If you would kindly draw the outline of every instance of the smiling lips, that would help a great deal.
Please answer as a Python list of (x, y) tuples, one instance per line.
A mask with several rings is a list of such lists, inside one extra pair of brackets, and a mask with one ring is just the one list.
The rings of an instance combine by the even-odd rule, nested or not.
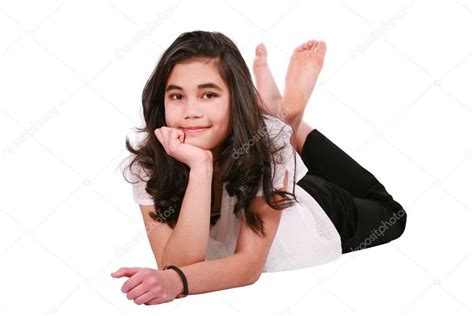
[(194, 127), (189, 127), (183, 128), (184, 131), (188, 133), (188, 132), (192, 133), (204, 131), (204, 130), (208, 129), (208, 127), (192, 126)]

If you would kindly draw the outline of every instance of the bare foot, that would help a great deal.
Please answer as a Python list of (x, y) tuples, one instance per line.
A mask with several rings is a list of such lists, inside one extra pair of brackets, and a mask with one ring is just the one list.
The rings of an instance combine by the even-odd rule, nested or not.
[(306, 43), (301, 45), (295, 49), (289, 64), (285, 80), (286, 85), (282, 100), (280, 111), (285, 111), (286, 120), (292, 127), (295, 132), (303, 116), (305, 106), (306, 106), (314, 88), (320, 72), (323, 66), (326, 49), (326, 45), (324, 41), (311, 40)]
[(274, 80), (273, 76), (267, 63), (267, 52), (266, 48), (263, 44), (259, 44), (256, 48), (256, 54), (255, 59), (253, 65), (253, 69), (255, 77), (257, 89), (259, 93), (263, 100), (264, 104), (259, 104), (260, 108), (266, 112), (275, 115), (277, 114), (281, 103), (282, 97)]

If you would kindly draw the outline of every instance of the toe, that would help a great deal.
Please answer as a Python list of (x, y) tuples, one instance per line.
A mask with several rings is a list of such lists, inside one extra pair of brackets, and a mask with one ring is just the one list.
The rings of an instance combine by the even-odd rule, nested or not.
[(256, 55), (259, 57), (265, 57), (266, 55), (266, 49), (263, 43), (259, 43), (261, 44), (257, 45), (256, 50)]
[(303, 50), (305, 45), (306, 44), (302, 44), (296, 48), (295, 51), (295, 52), (299, 52)]
[(325, 55), (327, 48), (326, 43), (323, 41), (319, 41), (318, 45), (317, 46), (317, 53), (321, 55)]

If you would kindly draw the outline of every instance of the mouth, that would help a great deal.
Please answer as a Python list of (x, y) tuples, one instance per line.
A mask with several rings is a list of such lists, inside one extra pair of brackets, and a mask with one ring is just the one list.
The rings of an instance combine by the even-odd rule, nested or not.
[(208, 129), (210, 127), (191, 127), (187, 128), (183, 128), (183, 131), (186, 133), (195, 133), (204, 131)]

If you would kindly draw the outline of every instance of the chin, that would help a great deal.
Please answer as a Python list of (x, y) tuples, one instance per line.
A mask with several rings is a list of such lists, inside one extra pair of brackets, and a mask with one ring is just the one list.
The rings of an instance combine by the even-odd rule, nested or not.
[(201, 141), (192, 139), (186, 138), (184, 143), (187, 144), (192, 145), (199, 148), (204, 150), (208, 150), (210, 149), (208, 145), (206, 144), (202, 144), (202, 142)]

